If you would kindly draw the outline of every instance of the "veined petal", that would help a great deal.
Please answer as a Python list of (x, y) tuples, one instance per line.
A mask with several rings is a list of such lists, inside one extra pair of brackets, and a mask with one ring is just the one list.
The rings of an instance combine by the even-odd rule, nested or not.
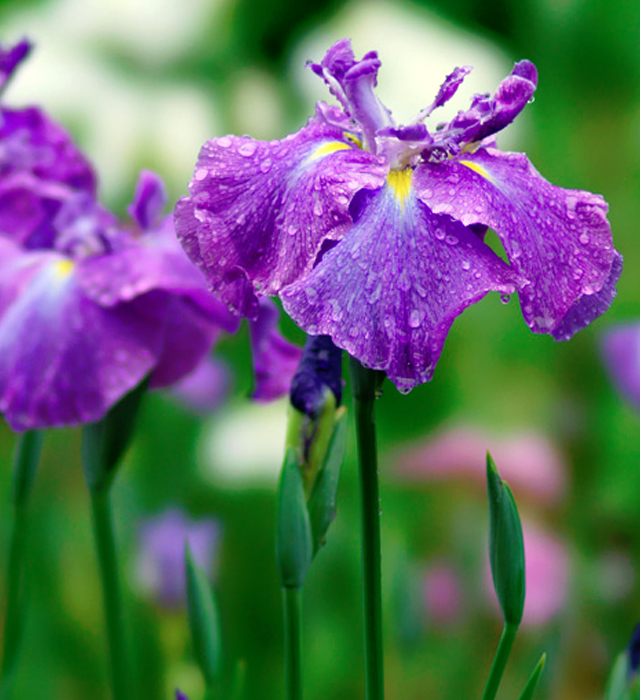
[(280, 295), (285, 309), (306, 332), (313, 335), (329, 335), (336, 344), (371, 368), (385, 371), (399, 389), (407, 390), (430, 379), (452, 322), (467, 306), (478, 301), (491, 289), (507, 293), (515, 290), (512, 271), (471, 231), (449, 217), (435, 215), (416, 197), (410, 182), (410, 170), (390, 175), (388, 185), (377, 192), (361, 192), (355, 207), (358, 213), (351, 231), (330, 251), (307, 277), (283, 289)]
[[(606, 218), (607, 205), (601, 196), (584, 191), (563, 189), (550, 184), (537, 173), (524, 154), (505, 153), (481, 148), (478, 152), (440, 163), (425, 163), (417, 169), (415, 177), (418, 196), (437, 213), (447, 214), (467, 225), (482, 224), (493, 228), (500, 238), (513, 268), (523, 278), (519, 290), (524, 318), (533, 332), (552, 334), (557, 339), (565, 340), (606, 310), (614, 294), (613, 288), (621, 269), (621, 259), (614, 265), (616, 258), (610, 227)], [(605, 288), (605, 292), (590, 302), (585, 301)]]
[(340, 238), (350, 224), (349, 205), (354, 193), (363, 188), (378, 188), (385, 179), (387, 168), (384, 160), (357, 148), (337, 129), (318, 119), (312, 119), (302, 130), (282, 141), (262, 142), (246, 138), (227, 136), (207, 142), (201, 150), (193, 179), (190, 184), (190, 197), (179, 200), (175, 215), (177, 234), (192, 260), (203, 270), (215, 293), (241, 314), (255, 317), (257, 312), (256, 293), (272, 295), (311, 270), (324, 240)]
[(154, 365), (162, 345), (166, 303), (151, 296), (111, 309), (104, 309), (86, 297), (76, 283), (72, 261), (50, 252), (47, 264), (42, 266), (0, 318), (0, 411), (15, 430), (77, 424), (100, 419), (109, 407), (141, 381)]

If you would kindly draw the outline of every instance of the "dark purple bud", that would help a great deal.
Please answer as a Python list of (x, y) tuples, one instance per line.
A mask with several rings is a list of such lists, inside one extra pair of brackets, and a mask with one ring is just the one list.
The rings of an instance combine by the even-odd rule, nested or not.
[(340, 406), (342, 395), (342, 370), (341, 365), (342, 351), (336, 347), (329, 336), (309, 336), (306, 341), (300, 363), (291, 383), (290, 394), (291, 404), (300, 412), (312, 418), (317, 417), (325, 402), (325, 388), (331, 389), (336, 401), (336, 406)]
[(632, 677), (636, 675), (640, 666), (640, 624), (637, 624), (634, 630), (627, 648), (629, 659), (629, 675)]

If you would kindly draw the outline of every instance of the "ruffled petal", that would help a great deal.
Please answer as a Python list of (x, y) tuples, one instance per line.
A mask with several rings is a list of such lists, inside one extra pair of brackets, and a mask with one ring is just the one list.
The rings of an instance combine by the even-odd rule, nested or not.
[(374, 193), (362, 192), (354, 208), (359, 211), (353, 227), (346, 237), (326, 254), (316, 268), (305, 278), (282, 290), (281, 296), (285, 310), (310, 335), (330, 335), (334, 342), (368, 367), (384, 371), (400, 390), (407, 390), (431, 378), (452, 321), (469, 305), (478, 301), (490, 290), (508, 293), (515, 289), (512, 271), (471, 231), (449, 217), (435, 215), (417, 199), (406, 182), (388, 186)]
[(633, 323), (615, 327), (606, 332), (602, 340), (602, 350), (606, 366), (619, 392), (633, 405), (640, 410), (640, 324)]
[(0, 320), (0, 410), (13, 428), (19, 430), (77, 424), (100, 419), (113, 404), (142, 380), (155, 364), (162, 346), (167, 299), (154, 293), (112, 309), (104, 309), (86, 297), (76, 283), (73, 272), (73, 263), (61, 256), (49, 254), (50, 258), (31, 279), (18, 298), (5, 311)]
[[(601, 196), (582, 191), (563, 189), (550, 184), (537, 173), (524, 154), (501, 153), (492, 149), (480, 149), (477, 153), (441, 163), (425, 163), (417, 169), (415, 179), (418, 196), (435, 212), (449, 215), (467, 225), (482, 224), (493, 228), (500, 238), (512, 266), (522, 279), (519, 290), (524, 318), (533, 332), (551, 334), (559, 339), (566, 339), (606, 310), (613, 296), (613, 287), (620, 272), (621, 259), (617, 263), (609, 224), (606, 218), (607, 205)], [(602, 291), (604, 292), (590, 301), (586, 299)]]
[(176, 231), (189, 256), (204, 272), (214, 291), (233, 308), (242, 314), (254, 317), (257, 313), (256, 291), (264, 295), (272, 295), (310, 270), (324, 241), (341, 237), (350, 224), (349, 204), (355, 192), (363, 188), (377, 188), (383, 183), (387, 168), (384, 160), (358, 149), (337, 129), (318, 117), (300, 131), (282, 141), (262, 142), (246, 138), (227, 136), (207, 142), (201, 150), (193, 179), (190, 184), (190, 197), (179, 200), (175, 215)]
[(267, 402), (278, 398), (287, 394), (302, 354), (302, 349), (286, 340), (278, 331), (278, 326), (280, 315), (279, 309), (271, 300), (263, 298), (259, 302), (259, 311), (257, 319), (250, 322), (250, 335), (255, 377), (255, 387), (252, 398), (257, 401)]

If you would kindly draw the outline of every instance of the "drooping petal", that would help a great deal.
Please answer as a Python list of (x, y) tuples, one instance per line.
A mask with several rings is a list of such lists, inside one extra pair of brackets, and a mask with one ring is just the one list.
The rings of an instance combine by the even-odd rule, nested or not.
[(170, 292), (188, 298), (195, 303), (221, 328), (230, 333), (236, 332), (240, 319), (208, 291), (205, 277), (189, 260), (176, 239), (172, 220), (168, 217), (159, 228), (149, 231), (138, 238), (129, 239), (125, 246), (108, 254), (86, 258), (78, 268), (78, 282), (89, 297), (103, 306), (112, 306), (132, 299), (155, 289)]
[(605, 311), (613, 297), (613, 288), (621, 270), (621, 260), (613, 248), (611, 232), (606, 216), (607, 206), (602, 197), (584, 191), (563, 189), (550, 184), (537, 173), (524, 154), (503, 153), (490, 149), (481, 149), (476, 153), (440, 163), (425, 163), (417, 169), (415, 177), (418, 196), (435, 212), (449, 215), (466, 225), (481, 224), (491, 227), (498, 234), (513, 268), (523, 279), (519, 291), (524, 318), (533, 332), (552, 334), (556, 339), (564, 340)]
[[(210, 351), (221, 332), (221, 326), (214, 315), (204, 310), (189, 298), (157, 291), (153, 294), (165, 296), (165, 322), (162, 346), (150, 379), (150, 389), (168, 387), (194, 371)], [(215, 311), (221, 303), (215, 300)]]
[(250, 322), (250, 334), (255, 376), (255, 388), (252, 398), (257, 401), (271, 401), (287, 394), (302, 354), (302, 349), (286, 340), (278, 331), (278, 324), (280, 316), (279, 310), (275, 303), (268, 299), (264, 298), (259, 300), (259, 311), (257, 319)]
[(363, 192), (353, 206), (357, 213), (352, 230), (330, 251), (307, 277), (281, 291), (284, 309), (310, 335), (329, 335), (337, 345), (371, 368), (385, 371), (398, 388), (406, 390), (430, 379), (452, 321), (468, 306), (478, 301), (490, 290), (505, 292), (515, 291), (512, 272), (473, 232), (447, 216), (437, 216), (416, 198), (409, 181), (410, 170), (391, 175), (387, 186), (374, 193)]
[(155, 364), (162, 346), (166, 305), (165, 300), (153, 293), (133, 302), (106, 310), (86, 297), (75, 281), (72, 261), (52, 253), (43, 253), (50, 257), (0, 318), (0, 411), (15, 430), (79, 424), (101, 419), (108, 408), (142, 380)]
[(633, 405), (640, 410), (640, 324), (632, 323), (623, 325), (610, 329), (602, 339), (602, 350), (606, 366), (619, 392)]
[(175, 215), (176, 231), (189, 256), (203, 271), (215, 293), (241, 314), (253, 317), (257, 314), (256, 294), (272, 295), (310, 270), (324, 241), (341, 237), (350, 224), (349, 204), (355, 192), (363, 188), (377, 188), (384, 180), (387, 168), (383, 160), (352, 146), (339, 130), (318, 119), (312, 119), (302, 130), (282, 141), (262, 142), (244, 138), (227, 136), (207, 142), (201, 150), (193, 179), (190, 184), (190, 197), (179, 200)]

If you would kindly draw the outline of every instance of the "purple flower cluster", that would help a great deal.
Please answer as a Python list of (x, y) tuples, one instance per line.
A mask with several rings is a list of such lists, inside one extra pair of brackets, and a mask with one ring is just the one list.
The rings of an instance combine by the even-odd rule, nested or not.
[[(98, 420), (120, 398), (149, 374), (151, 388), (170, 385), (194, 370), (209, 351), (220, 330), (234, 331), (238, 322), (208, 290), (203, 276), (194, 268), (177, 243), (171, 218), (161, 216), (166, 199), (161, 181), (153, 173), (142, 172), (130, 210), (131, 221), (122, 224), (96, 200), (96, 178), (89, 163), (64, 130), (38, 108), (10, 109), (0, 104), (0, 411), (15, 430), (74, 424)], [(25, 42), (8, 51), (0, 50), (0, 78), (3, 86), (29, 49)]]
[[(458, 113), (451, 121), (428, 130), (424, 120), (452, 97), (470, 69), (458, 68), (446, 78), (434, 101), (408, 125), (399, 126), (374, 92), (380, 63), (374, 51), (357, 61), (347, 39), (331, 47), (320, 64), (311, 65), (340, 103), (340, 109), (321, 103), (305, 127), (281, 141), (261, 142), (246, 137), (224, 136), (205, 143), (199, 155), (188, 196), (179, 201), (175, 215), (177, 233), (190, 257), (205, 274), (213, 290), (239, 314), (256, 316), (259, 296), (278, 295), (290, 316), (310, 335), (326, 335), (368, 367), (384, 371), (402, 391), (431, 378), (451, 324), (462, 311), (492, 291), (519, 294), (524, 319), (532, 331), (565, 341), (600, 315), (610, 306), (622, 266), (621, 256), (614, 250), (603, 197), (583, 191), (561, 189), (543, 180), (524, 155), (496, 150), (494, 135), (514, 120), (535, 93), (538, 72), (528, 60), (519, 62), (493, 95), (476, 95), (469, 109)], [(495, 230), (509, 259), (505, 263), (484, 241), (488, 227)]]

